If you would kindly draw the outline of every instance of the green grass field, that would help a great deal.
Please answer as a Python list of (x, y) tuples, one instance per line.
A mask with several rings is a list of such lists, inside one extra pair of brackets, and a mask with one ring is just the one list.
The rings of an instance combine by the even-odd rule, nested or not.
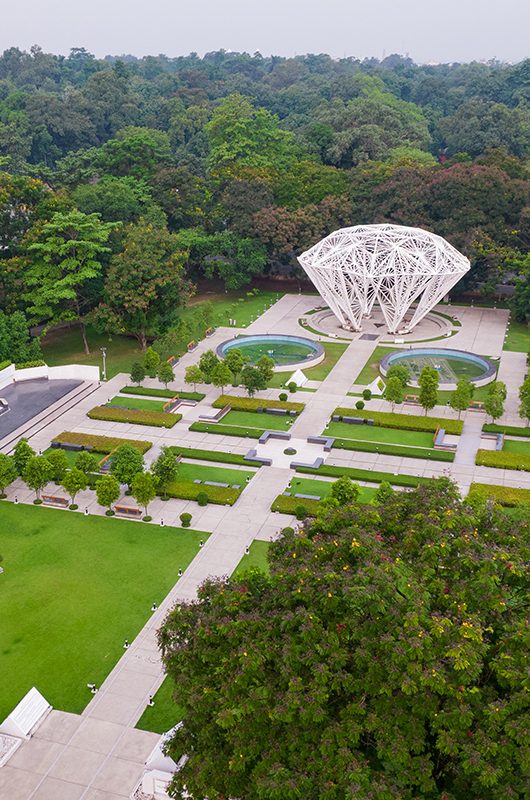
[(2, 611), (0, 630), (0, 719), (4, 718), (32, 686), (36, 686), (53, 706), (62, 710), (80, 713), (91, 697), (86, 685), (90, 681), (100, 685), (122, 654), (124, 638), (133, 640), (149, 617), (152, 602), (160, 603), (176, 581), (179, 568), (185, 569), (198, 552), (200, 539), (206, 540), (207, 533), (79, 514), (46, 508), (12, 504), (4, 501), (1, 506), (1, 549), (4, 571), (0, 578), (0, 607)]
[(280, 416), (270, 414), (232, 410), (221, 419), (221, 424), (226, 425), (239, 426), (249, 428), (256, 428), (262, 430), (276, 430), (283, 431), (288, 430), (296, 417)]
[(520, 453), (525, 455), (530, 456), (530, 441), (526, 440), (506, 439), (505, 437), (504, 441), (503, 450), (510, 452)]
[(380, 377), (379, 364), (382, 358), (387, 354), (396, 352), (401, 348), (381, 346), (377, 346), (369, 357), (363, 368), (357, 376), (351, 376), (355, 379), (352, 381), (356, 384), (365, 386), (371, 383), (378, 377)]
[(193, 463), (186, 463), (180, 462), (178, 466), (178, 471), (177, 480), (188, 480), (193, 481), (197, 479), (203, 481), (207, 480), (231, 484), (239, 484), (243, 488), (247, 481), (252, 479), (256, 473), (253, 471), (241, 470), (219, 467), (202, 465)]
[(510, 320), (510, 325), (507, 334), (503, 349), (509, 351), (522, 352), (526, 352), (530, 351), (530, 325), (520, 322)]
[(327, 343), (323, 343), (326, 354), (324, 360), (316, 366), (305, 369), (301, 367), (308, 380), (320, 381), (324, 380), (344, 353), (349, 345), (338, 343)]
[[(325, 481), (301, 478), (295, 478), (291, 480), (290, 489), (291, 496), (298, 494), (304, 494), (317, 496), (322, 499), (330, 495), (332, 486), (334, 481)], [(373, 499), (378, 487), (372, 487), (360, 486), (360, 493), (357, 501), (364, 503), (368, 503)]]
[(249, 553), (244, 555), (234, 571), (233, 576), (237, 578), (241, 574), (247, 570), (254, 567), (258, 568), (268, 574), (269, 568), (267, 557), (270, 542), (254, 540), (250, 546)]
[(163, 411), (164, 406), (167, 401), (153, 400), (140, 397), (128, 397), (114, 396), (107, 405), (113, 406), (117, 406), (132, 409), (137, 409), (159, 411)]
[(434, 439), (433, 434), (428, 432), (410, 431), (379, 426), (356, 425), (340, 422), (330, 422), (323, 434), (339, 438), (349, 439), (357, 441), (366, 441), (381, 442), (419, 447), (432, 448)]
[(167, 676), (153, 698), (155, 705), (151, 707), (147, 707), (137, 724), (136, 728), (162, 734), (168, 731), (178, 723), (182, 718), (183, 712), (173, 698), (174, 682)]

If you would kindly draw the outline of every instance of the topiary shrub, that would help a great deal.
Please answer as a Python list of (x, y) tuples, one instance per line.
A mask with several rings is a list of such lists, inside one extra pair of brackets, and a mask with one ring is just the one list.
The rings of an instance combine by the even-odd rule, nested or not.
[(295, 508), (294, 512), (297, 520), (301, 521), (305, 519), (307, 516), (307, 510), (305, 506), (303, 505), (297, 505)]
[(69, 505), (69, 509), (72, 510), (77, 510), (78, 508), (78, 504), (74, 503), (73, 503)]
[(363, 409), (365, 405), (364, 401), (360, 400), (358, 401), (357, 401), (355, 405), (356, 409), (361, 410)]
[(283, 392), (279, 394), (279, 400), (283, 402), (287, 401), (288, 395), (287, 393)]
[(362, 393), (364, 400), (369, 401), (372, 397), (372, 393), (370, 389), (364, 389)]
[(199, 506), (206, 506), (208, 503), (208, 495), (204, 492), (200, 492), (197, 496), (197, 502)]
[(297, 384), (293, 381), (291, 381), (287, 386), (288, 389), (290, 393), (295, 393), (297, 390)]
[(281, 530), (281, 533), (285, 535), (290, 535), (294, 533), (294, 529), (292, 527), (288, 526)]
[(182, 527), (186, 528), (190, 527), (190, 525), (192, 518), (192, 514), (191, 514), (187, 512), (183, 512), (180, 516), (180, 520), (182, 525)]
[(152, 516), (150, 515), (146, 515), (142, 518), (144, 522), (148, 522), (152, 521)]

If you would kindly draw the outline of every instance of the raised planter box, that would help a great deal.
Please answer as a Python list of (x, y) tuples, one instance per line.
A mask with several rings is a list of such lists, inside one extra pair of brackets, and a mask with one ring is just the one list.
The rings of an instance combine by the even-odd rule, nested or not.
[(334, 441), (335, 441), (334, 437), (316, 436), (311, 436), (306, 438), (308, 443), (323, 445), (325, 452), (330, 452), (333, 446)]
[(287, 432), (275, 431), (268, 430), (263, 432), (259, 439), (259, 444), (265, 444), (269, 439), (290, 440), (291, 434)]

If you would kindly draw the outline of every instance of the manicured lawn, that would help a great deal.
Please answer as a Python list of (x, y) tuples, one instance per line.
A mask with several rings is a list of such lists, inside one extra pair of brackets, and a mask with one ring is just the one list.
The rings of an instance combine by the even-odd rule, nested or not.
[(263, 430), (275, 430), (284, 431), (289, 429), (295, 417), (281, 416), (270, 414), (240, 411), (233, 410), (223, 417), (220, 424), (262, 429)]
[(361, 371), (357, 376), (353, 376), (353, 383), (365, 386), (374, 381), (378, 377), (380, 377), (379, 366), (380, 360), (386, 355), (397, 351), (400, 349), (395, 347), (377, 346), (369, 357)]
[(202, 465), (193, 463), (186, 463), (180, 462), (178, 468), (177, 481), (188, 480), (193, 481), (197, 479), (203, 481), (207, 480), (231, 484), (240, 484), (242, 488), (247, 482), (247, 477), (249, 482), (256, 473), (252, 471), (241, 470), (219, 467)]
[(162, 734), (170, 730), (182, 719), (183, 711), (175, 702), (172, 695), (175, 688), (174, 682), (167, 676), (153, 698), (155, 705), (151, 707), (147, 707), (137, 724), (136, 728)]
[(267, 559), (268, 551), (270, 546), (269, 542), (255, 540), (251, 543), (249, 550), (249, 555), (245, 554), (234, 571), (233, 577), (239, 577), (240, 574), (249, 569), (255, 567), (268, 574), (269, 572), (269, 567)]
[(324, 431), (324, 435), (328, 435), (338, 438), (350, 439), (358, 441), (366, 441), (381, 442), (420, 447), (425, 447), (432, 448), (434, 439), (433, 434), (428, 432), (410, 431), (379, 426), (356, 425), (340, 422), (331, 422)]
[(122, 407), (132, 409), (137, 409), (157, 411), (163, 411), (164, 406), (167, 401), (153, 400), (140, 397), (128, 397), (114, 396), (107, 405)]
[[(330, 495), (333, 481), (324, 481), (300, 478), (291, 479), (290, 490), (291, 495), (299, 494), (314, 495), (322, 499)], [(358, 498), (359, 502), (368, 503), (372, 500), (377, 490), (377, 487), (373, 487), (360, 486), (360, 493)]]
[(510, 325), (507, 334), (503, 349), (508, 351), (527, 352), (530, 350), (530, 326), (525, 323), (510, 320)]
[(503, 448), (504, 451), (519, 453), (530, 456), (530, 442), (526, 440), (506, 439), (505, 437)]
[(341, 357), (349, 345), (337, 343), (327, 343), (323, 343), (326, 354), (324, 360), (318, 365), (306, 369), (302, 368), (308, 380), (320, 381), (324, 380)]
[(179, 568), (185, 569), (198, 551), (200, 539), (206, 540), (207, 533), (79, 514), (46, 508), (12, 504), (4, 501), (1, 505), (1, 548), (4, 572), (0, 577), (0, 605), (2, 616), (0, 628), (0, 719), (4, 718), (32, 686), (36, 686), (54, 707), (79, 714), (91, 698), (86, 682), (101, 683), (122, 654), (124, 638), (132, 641), (149, 617), (152, 602), (160, 603), (176, 581)]

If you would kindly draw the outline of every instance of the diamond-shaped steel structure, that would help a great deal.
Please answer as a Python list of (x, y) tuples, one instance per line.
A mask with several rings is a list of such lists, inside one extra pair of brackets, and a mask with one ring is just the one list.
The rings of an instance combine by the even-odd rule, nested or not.
[[(422, 229), (388, 224), (362, 225), (337, 230), (300, 255), (298, 260), (321, 295), (343, 326), (361, 331), (363, 317), (369, 316), (376, 302), (380, 306), (389, 333), (411, 331), (431, 309), (440, 301), (470, 268), (470, 261), (443, 238)], [(403, 329), (404, 318), (412, 306), (412, 315)]]

